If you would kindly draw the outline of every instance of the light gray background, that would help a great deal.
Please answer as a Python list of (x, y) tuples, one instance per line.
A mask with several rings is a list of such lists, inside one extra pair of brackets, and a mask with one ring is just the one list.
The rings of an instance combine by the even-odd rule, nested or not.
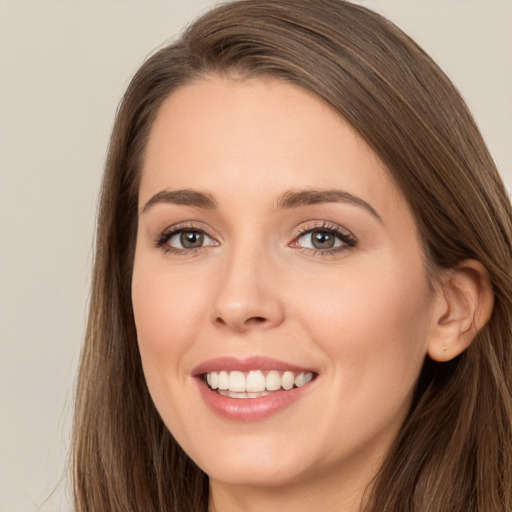
[[(185, 24), (215, 2), (211, 0), (171, 0), (165, 1), (101, 0), (0, 0), (0, 398), (0, 512), (60, 511), (70, 509), (65, 479), (49, 499), (45, 500), (64, 475), (69, 442), (74, 380), (86, 316), (96, 201), (108, 138), (116, 108), (130, 77), (151, 51), (178, 33)], [(359, 2), (382, 12), (413, 36), (441, 65), (458, 86), (473, 111), (507, 184), (512, 186), (512, 30), (512, 0), (363, 0)]]

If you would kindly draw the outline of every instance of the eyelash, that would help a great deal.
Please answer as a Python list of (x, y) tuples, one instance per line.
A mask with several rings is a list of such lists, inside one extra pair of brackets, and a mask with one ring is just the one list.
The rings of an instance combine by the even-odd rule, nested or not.
[[(322, 222), (309, 224), (301, 228), (290, 244), (291, 247), (296, 247), (302, 252), (311, 256), (332, 256), (355, 247), (358, 245), (358, 241), (354, 235), (347, 230), (333, 224), (324, 221)], [(175, 236), (185, 231), (197, 232), (202, 234), (215, 241), (211, 246), (215, 246), (219, 243), (201, 227), (193, 224), (184, 224), (167, 229), (159, 235), (154, 246), (161, 249), (167, 254), (171, 254), (180, 256), (187, 255), (193, 255), (209, 246), (204, 246), (194, 248), (178, 248), (168, 245), (168, 242)], [(332, 235), (342, 242), (340, 246), (329, 249), (317, 249), (299, 246), (297, 241), (306, 235), (315, 231), (324, 232)]]
[(295, 237), (291, 245), (297, 243), (299, 239), (310, 233), (316, 232), (324, 232), (334, 236), (342, 242), (341, 246), (329, 249), (319, 249), (297, 246), (302, 252), (311, 256), (318, 256), (325, 257), (338, 255), (340, 253), (350, 249), (355, 248), (358, 244), (357, 238), (347, 230), (335, 224), (324, 221), (319, 223), (314, 223), (303, 226)]
[(168, 243), (173, 237), (185, 231), (197, 232), (202, 234), (215, 241), (215, 239), (206, 232), (204, 228), (198, 226), (193, 224), (181, 224), (181, 225), (168, 228), (158, 236), (155, 245), (156, 247), (162, 249), (167, 254), (171, 254), (180, 256), (187, 255), (192, 255), (205, 248), (205, 246), (194, 248), (184, 248), (182, 249), (170, 246)]

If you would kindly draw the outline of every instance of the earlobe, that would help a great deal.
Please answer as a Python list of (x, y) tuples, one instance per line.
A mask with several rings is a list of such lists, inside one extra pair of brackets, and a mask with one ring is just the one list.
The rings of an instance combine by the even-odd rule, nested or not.
[(460, 263), (456, 268), (445, 271), (441, 277), (433, 321), (433, 331), (428, 343), (428, 354), (432, 360), (441, 362), (450, 360), (458, 356), (470, 345), (478, 331), (487, 323), (492, 314), (494, 302), (494, 295), (488, 271), (481, 263), (475, 260), (469, 259)]

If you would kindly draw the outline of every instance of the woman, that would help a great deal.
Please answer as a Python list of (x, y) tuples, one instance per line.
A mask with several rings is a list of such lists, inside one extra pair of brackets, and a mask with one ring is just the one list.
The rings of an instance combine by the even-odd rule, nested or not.
[(511, 213), (507, 195), (474, 122), (455, 88), (429, 57), (391, 23), (364, 8), (338, 0), (253, 0), (228, 3), (203, 16), (175, 43), (153, 55), (133, 78), (121, 106), (112, 137), (102, 192), (89, 323), (78, 383), (74, 447), (76, 510), (229, 511), (240, 510), (431, 511), (512, 511), (512, 474)]

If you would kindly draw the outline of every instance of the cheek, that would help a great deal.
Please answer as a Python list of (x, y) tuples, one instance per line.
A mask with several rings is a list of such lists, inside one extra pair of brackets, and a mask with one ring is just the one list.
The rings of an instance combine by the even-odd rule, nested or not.
[(334, 405), (318, 412), (325, 417), (316, 427), (319, 433), (327, 439), (333, 431), (342, 433), (349, 446), (373, 446), (372, 441), (386, 438), (390, 442), (405, 418), (410, 406), (414, 390), (426, 353), (426, 342), (429, 332), (429, 318), (430, 298), (428, 286), (421, 271), (405, 280), (399, 268), (388, 267), (388, 274), (369, 272), (367, 266), (366, 274), (350, 272), (329, 286), (330, 294), (320, 290), (311, 283), (309, 287), (309, 308), (302, 310), (303, 325), (327, 357), (324, 370), (326, 377), (325, 388), (329, 390), (330, 400)]
[(317, 342), (329, 356), (331, 365), (341, 368), (344, 381), (349, 374), (353, 383), (367, 377), (375, 382), (382, 381), (407, 385), (415, 381), (426, 353), (426, 345), (430, 323), (429, 312), (431, 300), (421, 261), (419, 261), (414, 272), (406, 271), (399, 265), (387, 265), (385, 273), (367, 266), (362, 269), (351, 269), (321, 289), (312, 283), (308, 287), (307, 309), (303, 310), (302, 317), (308, 319), (307, 327)]
[(139, 347), (146, 376), (148, 383), (153, 379), (153, 374), (170, 375), (169, 369), (177, 370), (181, 361), (180, 357), (187, 351), (191, 342), (197, 335), (200, 324), (199, 319), (204, 316), (204, 310), (201, 306), (204, 296), (200, 289), (189, 281), (181, 279), (176, 279), (177, 275), (171, 275), (163, 269), (142, 264), (135, 265), (132, 282), (132, 300)]
[(162, 266), (151, 267), (144, 261), (139, 264), (135, 263), (132, 281), (132, 301), (139, 349), (146, 382), (156, 408), (170, 430), (184, 440), (188, 438), (188, 431), (184, 427), (176, 410), (187, 416), (192, 416), (190, 399), (181, 392), (188, 385), (186, 367), (193, 341), (197, 339), (200, 326), (200, 319), (206, 315), (200, 301), (205, 299), (200, 287), (193, 286), (190, 280), (180, 279), (176, 274), (172, 275)]

